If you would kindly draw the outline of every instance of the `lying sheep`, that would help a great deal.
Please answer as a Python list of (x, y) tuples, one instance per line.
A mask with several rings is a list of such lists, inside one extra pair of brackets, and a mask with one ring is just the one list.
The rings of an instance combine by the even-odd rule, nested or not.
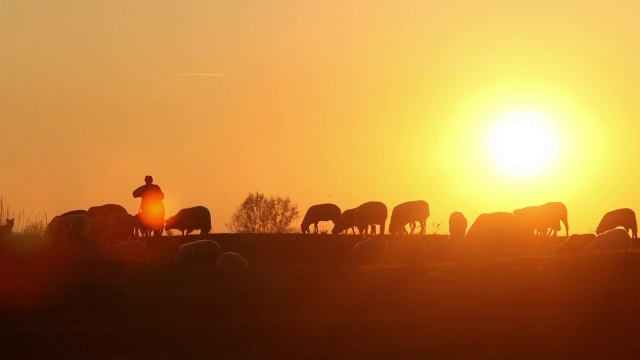
[(219, 257), (223, 253), (218, 243), (210, 240), (199, 240), (183, 244), (179, 248), (174, 258), (174, 262), (182, 264), (209, 265), (215, 265)]
[(587, 254), (601, 252), (626, 251), (629, 249), (630, 241), (631, 239), (627, 231), (628, 230), (616, 228), (611, 230), (606, 231), (596, 236), (592, 243), (585, 247), (582, 253)]
[(249, 265), (247, 260), (243, 257), (237, 253), (233, 252), (226, 252), (221, 254), (218, 259), (216, 265), (220, 268), (245, 268)]
[(567, 254), (576, 254), (580, 253), (588, 246), (593, 242), (597, 235), (594, 234), (572, 234), (561, 244), (559, 246), (556, 253), (560, 255)]
[(450, 234), (449, 238), (452, 240), (458, 240), (464, 238), (467, 228), (468, 224), (467, 220), (464, 215), (460, 212), (452, 212), (449, 218), (449, 234)]
[(361, 241), (356, 244), (348, 257), (348, 263), (351, 265), (377, 265), (384, 262), (389, 250), (389, 246), (386, 240), (382, 238), (372, 238), (367, 240)]
[(73, 255), (88, 255), (96, 249), (97, 245), (91, 238), (92, 220), (88, 215), (68, 215), (63, 217), (56, 216), (50, 221), (45, 230), (44, 237), (45, 241), (58, 253)]
[(145, 243), (138, 240), (127, 240), (125, 241), (121, 241), (111, 245), (106, 246), (104, 249), (104, 254), (106, 258), (114, 260), (141, 261), (149, 260), (149, 251)]

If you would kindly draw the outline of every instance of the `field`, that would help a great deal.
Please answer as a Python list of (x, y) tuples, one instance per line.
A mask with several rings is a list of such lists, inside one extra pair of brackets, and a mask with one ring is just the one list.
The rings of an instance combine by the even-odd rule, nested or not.
[(640, 354), (640, 251), (567, 256), (551, 256), (542, 252), (535, 256), (502, 258), (478, 263), (450, 263), (442, 255), (443, 236), (385, 236), (390, 246), (386, 259), (378, 266), (350, 266), (346, 259), (358, 236), (296, 235), (240, 235), (216, 234), (207, 236), (220, 243), (223, 250), (241, 252), (250, 262), (249, 268), (235, 270), (173, 264), (169, 261), (179, 244), (201, 236), (156, 238), (148, 241), (153, 260), (145, 263), (82, 259), (57, 259), (45, 256), (4, 253), (0, 267), (0, 339), (4, 359), (156, 359), (160, 358), (209, 359), (287, 358), (304, 359), (502, 359), (637, 358)]

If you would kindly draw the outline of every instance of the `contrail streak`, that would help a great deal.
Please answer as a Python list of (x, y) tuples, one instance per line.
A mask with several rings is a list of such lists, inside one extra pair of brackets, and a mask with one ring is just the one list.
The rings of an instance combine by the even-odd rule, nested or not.
[(174, 73), (169, 75), (176, 76), (197, 76), (216, 77), (222, 77), (227, 76), (227, 74), (221, 73)]

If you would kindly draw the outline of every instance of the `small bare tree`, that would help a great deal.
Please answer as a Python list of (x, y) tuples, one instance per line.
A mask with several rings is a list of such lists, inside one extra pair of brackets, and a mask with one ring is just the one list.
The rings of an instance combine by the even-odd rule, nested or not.
[(264, 194), (256, 192), (257, 193), (249, 193), (247, 197), (236, 210), (232, 216), (230, 222), (225, 224), (230, 231), (236, 233), (284, 233), (295, 232), (295, 230), (291, 225), (294, 220), (299, 216), (297, 205), (292, 203), (288, 197), (286, 198), (270, 196), (268, 199)]

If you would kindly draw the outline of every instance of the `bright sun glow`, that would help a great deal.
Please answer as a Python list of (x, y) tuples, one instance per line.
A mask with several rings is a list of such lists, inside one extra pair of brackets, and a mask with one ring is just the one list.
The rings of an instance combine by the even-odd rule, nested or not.
[(491, 129), (488, 135), (487, 144), (490, 159), (502, 173), (514, 177), (522, 178), (538, 175), (549, 168), (557, 158), (559, 145), (557, 133), (549, 122), (539, 114), (532, 112), (515, 112), (507, 115), (497, 121)]

